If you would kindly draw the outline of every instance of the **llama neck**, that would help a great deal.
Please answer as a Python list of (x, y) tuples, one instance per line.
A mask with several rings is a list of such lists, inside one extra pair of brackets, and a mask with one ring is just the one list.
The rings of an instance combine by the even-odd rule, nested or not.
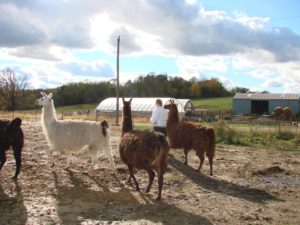
[(131, 115), (131, 111), (127, 112), (129, 113), (124, 113), (123, 111), (123, 116), (122, 129), (122, 133), (131, 132), (133, 129), (132, 119)]
[(56, 114), (53, 102), (53, 100), (50, 101), (52, 102), (48, 105), (43, 107), (42, 112), (42, 119), (45, 125), (46, 124), (50, 122), (57, 121)]
[(179, 117), (177, 109), (170, 109), (167, 122), (167, 129), (170, 129), (171, 127), (179, 122)]

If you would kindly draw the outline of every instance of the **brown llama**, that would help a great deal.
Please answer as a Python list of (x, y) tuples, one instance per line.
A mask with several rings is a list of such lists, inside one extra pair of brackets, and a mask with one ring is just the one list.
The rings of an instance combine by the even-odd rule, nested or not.
[(123, 97), (123, 117), (122, 130), (121, 141), (119, 147), (120, 156), (123, 162), (127, 165), (130, 175), (128, 181), (129, 182), (133, 179), (137, 191), (140, 191), (139, 185), (135, 177), (134, 172), (134, 168), (139, 169), (143, 169), (147, 171), (149, 176), (149, 181), (148, 185), (146, 189), (146, 193), (150, 191), (155, 175), (153, 169), (157, 172), (158, 182), (158, 191), (157, 200), (160, 200), (162, 191), (163, 183), (163, 176), (165, 172), (167, 165), (167, 161), (169, 150), (169, 146), (165, 136), (162, 133), (156, 132), (133, 130), (132, 126), (131, 107), (131, 99), (127, 102)]
[(210, 175), (212, 175), (213, 167), (213, 160), (215, 153), (215, 134), (213, 128), (209, 128), (204, 126), (198, 125), (193, 124), (188, 122), (180, 122), (179, 119), (177, 106), (172, 99), (169, 104), (165, 105), (165, 108), (169, 110), (167, 125), (167, 131), (169, 138), (170, 144), (170, 148), (184, 148), (185, 159), (184, 164), (188, 165), (188, 152), (192, 149), (196, 150), (196, 153), (200, 160), (199, 166), (197, 170), (199, 172), (203, 164), (205, 158), (204, 156), (205, 152), (209, 160), (210, 168)]

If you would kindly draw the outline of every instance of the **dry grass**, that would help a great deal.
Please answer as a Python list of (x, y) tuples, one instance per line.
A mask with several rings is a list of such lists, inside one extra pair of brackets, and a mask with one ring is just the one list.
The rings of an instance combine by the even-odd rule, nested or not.
[[(116, 119), (115, 116), (101, 115), (96, 116), (96, 114), (95, 113), (85, 114), (79, 114), (76, 112), (71, 112), (63, 113), (65, 112), (61, 113), (57, 113), (57, 118), (60, 120), (81, 120), (96, 121), (107, 120), (110, 124), (114, 125), (116, 123)], [(16, 117), (19, 117), (24, 120), (40, 120), (41, 116), (41, 110), (33, 110), (31, 111), (25, 111), (5, 112), (0, 112), (0, 119), (6, 119), (10, 120)], [(146, 124), (150, 123), (149, 117), (134, 117), (133, 120), (134, 123), (143, 124), (147, 123)], [(119, 119), (119, 124), (123, 123), (122, 122), (122, 116), (120, 116)]]

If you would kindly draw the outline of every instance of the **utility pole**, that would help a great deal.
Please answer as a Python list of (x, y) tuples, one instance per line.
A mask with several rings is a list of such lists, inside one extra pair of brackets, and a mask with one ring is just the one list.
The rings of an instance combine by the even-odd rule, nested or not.
[(120, 36), (118, 36), (117, 41), (117, 63), (116, 67), (117, 72), (117, 76), (116, 93), (116, 126), (119, 126), (119, 121), (118, 123), (119, 119), (119, 54), (120, 40)]

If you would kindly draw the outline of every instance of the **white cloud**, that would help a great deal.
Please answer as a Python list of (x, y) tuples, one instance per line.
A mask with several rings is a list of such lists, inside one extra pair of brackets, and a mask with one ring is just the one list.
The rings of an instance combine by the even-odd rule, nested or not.
[(41, 60), (58, 61), (59, 59), (52, 51), (50, 47), (34, 46), (29, 46), (31, 47), (25, 46), (21, 47), (15, 48), (9, 51), (10, 54), (17, 57), (22, 57), (36, 59)]
[[(110, 63), (101, 65), (84, 59), (80, 62), (73, 54), (74, 50), (96, 50), (114, 55), (116, 51), (116, 37), (121, 34), (121, 55), (134, 56), (147, 54), (168, 56), (176, 59), (180, 75), (187, 79), (194, 77), (203, 78), (206, 72), (222, 74), (228, 73), (230, 67), (238, 72), (247, 71), (248, 75), (263, 80), (262, 87), (275, 87), (280, 80), (285, 91), (295, 90), (299, 83), (300, 41), (300, 36), (286, 27), (271, 28), (269, 18), (263, 17), (252, 17), (242, 12), (235, 12), (233, 16), (219, 10), (207, 10), (194, 0), (133, 0), (129, 3), (123, 0), (108, 1), (104, 0), (93, 0), (85, 1), (79, 0), (65, 1), (1, 0), (0, 5), (0, 60), (12, 66), (18, 66), (33, 77), (36, 85), (45, 85), (85, 79), (105, 79), (103, 76), (99, 78), (95, 75)], [(107, 69), (109, 75), (113, 70)], [(135, 77), (134, 73), (128, 77)]]
[(268, 26), (269, 20), (269, 18), (255, 17), (251, 17), (246, 14), (242, 12), (236, 11), (234, 14), (236, 21), (237, 21), (242, 24), (254, 30), (265, 30), (269, 29), (269, 24)]
[(236, 83), (235, 82), (231, 80), (226, 77), (221, 76), (221, 77), (218, 78), (222, 83), (227, 90), (231, 90), (232, 88), (237, 87)]
[(58, 69), (62, 70), (71, 74), (71, 75), (75, 75), (83, 77), (91, 77), (98, 78), (96, 77), (108, 78), (112, 78), (114, 75), (114, 70), (112, 66), (108, 63), (104, 61), (98, 61), (96, 62), (88, 62), (90, 63), (82, 62), (76, 62), (60, 63), (57, 65)]
[(45, 31), (39, 26), (38, 18), (33, 17), (28, 10), (20, 9), (9, 4), (0, 4), (0, 29), (1, 33), (0, 38), (0, 47), (7, 47), (11, 48), (19, 46), (24, 46), (40, 44), (44, 44), (47, 38)]
[(226, 63), (225, 58), (218, 56), (203, 57), (187, 56), (181, 56), (176, 59), (178, 68), (179, 68), (179, 75), (185, 77), (183, 78), (189, 79), (193, 77), (195, 77), (201, 80), (201, 79), (205, 79), (207, 78), (205, 75), (205, 71), (209, 71), (213, 73), (226, 73), (228, 69)]

